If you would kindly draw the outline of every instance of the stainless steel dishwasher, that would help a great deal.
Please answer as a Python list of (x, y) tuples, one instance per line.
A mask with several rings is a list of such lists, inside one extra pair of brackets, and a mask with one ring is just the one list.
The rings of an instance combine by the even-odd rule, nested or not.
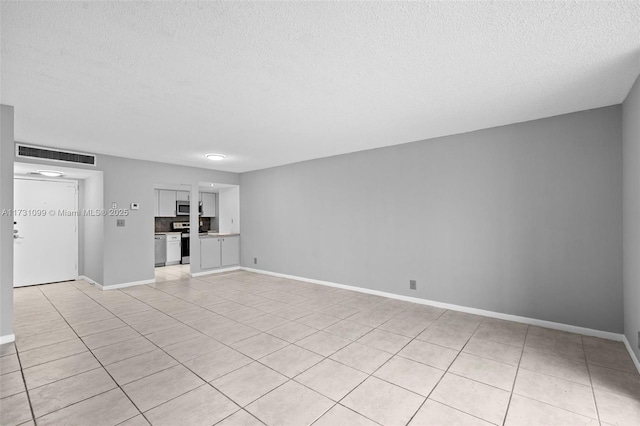
[(157, 267), (161, 266), (165, 266), (167, 257), (167, 239), (166, 235), (162, 234), (155, 234), (155, 266)]

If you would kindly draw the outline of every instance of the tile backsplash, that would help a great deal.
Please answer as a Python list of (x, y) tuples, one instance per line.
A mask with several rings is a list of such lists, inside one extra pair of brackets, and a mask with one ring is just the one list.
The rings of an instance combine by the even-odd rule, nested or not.
[[(155, 232), (173, 232), (172, 223), (177, 222), (189, 222), (189, 216), (182, 217), (155, 217)], [(200, 220), (203, 223), (200, 227), (199, 232), (206, 232), (210, 230), (212, 225), (211, 218), (205, 217), (201, 217)]]

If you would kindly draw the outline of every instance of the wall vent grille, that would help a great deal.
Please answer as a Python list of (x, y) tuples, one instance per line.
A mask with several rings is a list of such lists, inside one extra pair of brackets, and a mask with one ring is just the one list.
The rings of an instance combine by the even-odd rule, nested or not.
[(52, 161), (70, 163), (81, 164), (95, 166), (96, 164), (96, 156), (90, 154), (59, 150), (49, 149), (26, 145), (18, 144), (16, 147), (16, 156), (24, 158), (35, 158)]

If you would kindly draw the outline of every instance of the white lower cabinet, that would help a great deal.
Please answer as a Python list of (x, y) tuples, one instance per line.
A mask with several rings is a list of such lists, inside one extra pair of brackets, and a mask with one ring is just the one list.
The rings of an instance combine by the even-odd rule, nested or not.
[(205, 269), (216, 268), (221, 266), (221, 245), (220, 238), (200, 238), (200, 245), (201, 249), (200, 254), (200, 265), (201, 269)]
[(208, 269), (221, 267), (239, 265), (239, 236), (225, 236), (223, 237), (218, 237), (200, 238), (200, 245), (201, 250), (200, 255), (200, 265), (201, 269)]
[(167, 248), (166, 265), (180, 264), (181, 260), (181, 235), (167, 235)]
[(221, 266), (230, 266), (239, 264), (239, 236), (228, 236), (221, 238)]

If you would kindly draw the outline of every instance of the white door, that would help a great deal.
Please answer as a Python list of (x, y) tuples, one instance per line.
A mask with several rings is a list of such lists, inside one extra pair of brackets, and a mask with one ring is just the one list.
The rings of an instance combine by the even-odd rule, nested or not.
[(14, 287), (62, 281), (77, 279), (78, 240), (77, 225), (77, 184), (73, 182), (64, 182), (15, 178), (14, 183)]

